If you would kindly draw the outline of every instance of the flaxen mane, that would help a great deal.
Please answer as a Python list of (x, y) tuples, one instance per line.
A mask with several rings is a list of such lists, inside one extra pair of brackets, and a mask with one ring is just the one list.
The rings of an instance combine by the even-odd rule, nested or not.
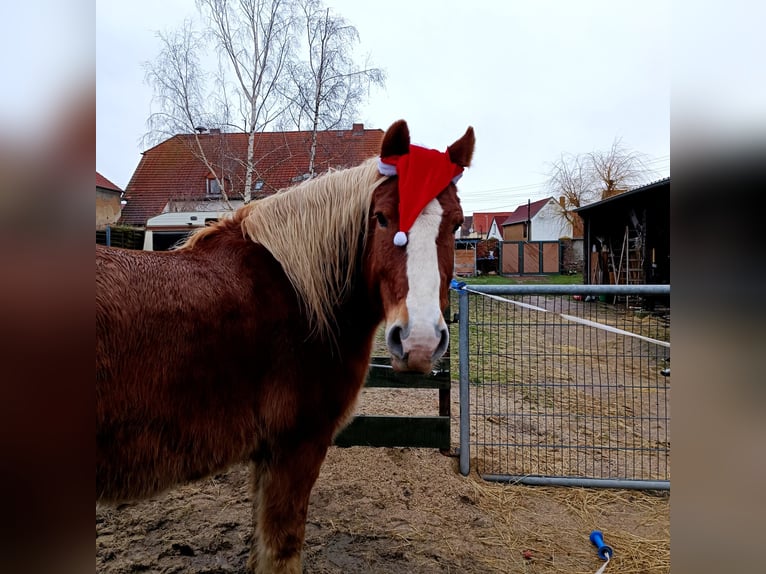
[(376, 159), (371, 159), (356, 167), (344, 170), (333, 171), (242, 207), (235, 212), (231, 219), (203, 229), (191, 236), (181, 248), (192, 248), (199, 240), (216, 233), (221, 226), (241, 225), (243, 233), (266, 248), (280, 264), (305, 306), (313, 329), (321, 335), (331, 335), (332, 327), (330, 320), (334, 306), (342, 300), (355, 272), (356, 254), (361, 249), (360, 240), (366, 236), (368, 221), (367, 215), (374, 189), (386, 178), (379, 175)]

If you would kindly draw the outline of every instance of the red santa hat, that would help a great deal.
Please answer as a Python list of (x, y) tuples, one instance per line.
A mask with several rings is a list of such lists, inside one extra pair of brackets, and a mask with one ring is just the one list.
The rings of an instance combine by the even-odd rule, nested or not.
[(444, 190), (451, 181), (456, 182), (462, 175), (463, 167), (453, 163), (447, 152), (410, 145), (408, 154), (378, 158), (379, 170), (382, 175), (390, 176), (399, 175), (399, 229), (394, 238), (395, 245), (402, 246), (407, 243), (407, 233), (424, 207)]

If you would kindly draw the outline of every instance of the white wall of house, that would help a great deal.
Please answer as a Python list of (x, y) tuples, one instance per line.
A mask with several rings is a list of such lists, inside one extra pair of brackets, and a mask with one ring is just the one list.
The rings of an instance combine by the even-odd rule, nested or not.
[(532, 219), (530, 241), (556, 241), (563, 237), (573, 237), (572, 225), (562, 218), (559, 205), (552, 198)]
[(503, 240), (502, 229), (498, 227), (496, 218), (492, 222), (490, 229), (488, 233), (488, 240), (493, 238), (501, 241)]

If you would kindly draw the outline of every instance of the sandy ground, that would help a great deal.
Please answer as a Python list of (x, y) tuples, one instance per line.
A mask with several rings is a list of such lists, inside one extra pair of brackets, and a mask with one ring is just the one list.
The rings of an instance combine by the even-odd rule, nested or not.
[[(304, 571), (312, 573), (509, 572), (593, 573), (602, 564), (587, 539), (591, 529), (601, 529), (616, 552), (607, 572), (669, 572), (669, 495), (647, 492), (490, 484), (475, 476), (460, 476), (456, 459), (426, 448), (331, 448), (311, 496), (304, 552)], [(194, 484), (183, 486), (150, 500), (113, 507), (96, 506), (96, 571), (111, 574), (141, 572), (164, 573), (244, 573), (250, 533), (246, 467), (236, 466), (228, 472)], [(435, 414), (438, 404), (435, 391), (397, 391), (373, 389), (363, 391), (358, 411), (385, 414)], [(453, 392), (453, 444), (457, 444), (457, 392)]]

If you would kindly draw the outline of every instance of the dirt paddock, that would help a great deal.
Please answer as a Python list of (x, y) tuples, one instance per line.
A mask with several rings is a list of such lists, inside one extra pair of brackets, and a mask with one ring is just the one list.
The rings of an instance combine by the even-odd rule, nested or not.
[[(321, 574), (442, 572), (489, 573), (593, 573), (602, 565), (587, 537), (592, 530), (600, 529), (616, 553), (606, 573), (668, 573), (670, 569), (669, 498), (668, 493), (491, 484), (476, 476), (460, 476), (456, 459), (426, 448), (331, 448), (311, 496), (304, 549), (304, 572)], [(96, 572), (115, 574), (139, 572), (208, 574), (245, 572), (250, 526), (246, 467), (238, 466), (213, 478), (177, 488), (150, 500), (113, 507), (96, 506)], [(434, 414), (436, 397), (412, 391), (365, 390), (358, 410), (379, 413)], [(453, 436), (456, 432), (457, 396), (453, 392)]]

